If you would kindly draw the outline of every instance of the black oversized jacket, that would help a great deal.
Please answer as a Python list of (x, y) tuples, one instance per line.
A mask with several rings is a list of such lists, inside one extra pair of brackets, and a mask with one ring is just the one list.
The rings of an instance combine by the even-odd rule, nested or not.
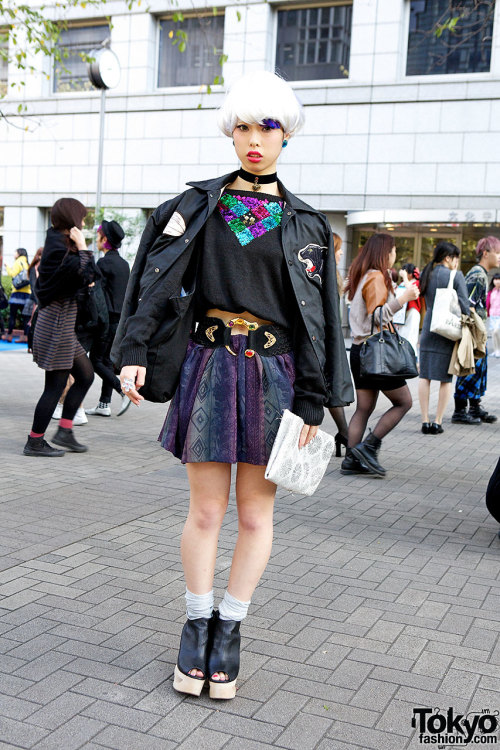
[[(117, 366), (135, 365), (147, 367), (146, 383), (141, 392), (148, 400), (167, 401), (175, 391), (194, 318), (197, 258), (203, 243), (203, 228), (208, 218), (215, 209), (223, 188), (236, 179), (237, 172), (216, 179), (188, 183), (192, 188), (159, 206), (152, 214), (143, 233), (127, 289), (121, 318), (111, 355)], [(281, 229), (282, 245), (299, 313), (294, 332), (294, 350), (297, 372), (293, 410), (303, 418), (306, 424), (321, 424), (324, 406), (344, 406), (355, 400), (341, 329), (332, 231), (325, 216), (300, 200), (278, 182), (284, 201)]]
[(83, 267), (78, 251), (72, 252), (69, 248), (69, 239), (63, 232), (50, 227), (47, 232), (46, 238), (39, 266), (39, 273), (35, 286), (35, 293), (40, 308), (47, 307), (52, 301), (76, 297), (78, 290), (88, 285), (94, 281), (96, 274), (96, 268), (93, 258), (89, 257), (88, 263)]
[(108, 251), (97, 261), (97, 267), (102, 277), (101, 283), (109, 313), (118, 317), (120, 315), (122, 308), (130, 272), (129, 266), (126, 260), (121, 257), (117, 250), (113, 249)]

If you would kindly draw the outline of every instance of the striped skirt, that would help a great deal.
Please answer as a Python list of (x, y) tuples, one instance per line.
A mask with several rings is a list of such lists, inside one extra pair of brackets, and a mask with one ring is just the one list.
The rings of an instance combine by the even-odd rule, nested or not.
[(77, 311), (77, 303), (75, 299), (66, 299), (59, 301), (54, 301), (47, 306), (38, 310), (38, 314), (36, 324), (33, 341), (33, 359), (40, 368), (50, 371), (57, 370), (71, 370), (75, 359), (86, 354), (83, 348), (76, 338), (75, 326)]
[(190, 340), (181, 372), (179, 385), (170, 405), (166, 419), (158, 440), (164, 448), (185, 463), (200, 462), (246, 463), (266, 466), (278, 430), (283, 409), (291, 409), (293, 403), (295, 374), (293, 352), (263, 358), (256, 354), (250, 358), (245, 356), (247, 336), (234, 334), (231, 345), (236, 357), (223, 347), (207, 348)]

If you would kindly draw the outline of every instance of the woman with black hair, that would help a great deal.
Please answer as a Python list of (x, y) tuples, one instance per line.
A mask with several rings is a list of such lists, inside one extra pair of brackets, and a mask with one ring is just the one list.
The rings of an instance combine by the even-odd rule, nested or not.
[[(436, 290), (447, 287), (450, 279), (450, 274), (455, 271), (453, 286), (457, 293), (462, 313), (468, 314), (470, 306), (464, 276), (458, 269), (460, 251), (453, 243), (442, 241), (435, 247), (432, 261), (425, 266), (420, 277), (420, 289), (426, 304), (426, 311), (420, 340), (419, 375), (419, 398), (422, 422), (421, 433), (434, 435), (443, 433), (442, 420), (446, 407), (452, 394), (452, 377), (448, 371), (455, 342), (431, 331), (430, 329)], [(432, 380), (439, 381), (440, 386), (436, 416), (434, 422), (429, 423), (430, 384)]]
[(31, 431), (23, 451), (24, 455), (53, 457), (64, 456), (64, 450), (56, 450), (45, 441), (44, 436), (55, 408), (67, 382), (70, 373), (75, 381), (66, 395), (61, 419), (53, 442), (69, 451), (85, 452), (87, 447), (77, 442), (72, 432), (73, 419), (94, 379), (93, 368), (75, 333), (77, 306), (76, 296), (79, 289), (93, 282), (96, 271), (92, 253), (88, 251), (82, 229), (87, 210), (82, 204), (74, 198), (62, 198), (55, 203), (51, 212), (52, 225), (48, 230), (40, 264), (36, 287), (39, 309), (33, 344), (33, 359), (45, 372), (45, 387), (36, 407)]

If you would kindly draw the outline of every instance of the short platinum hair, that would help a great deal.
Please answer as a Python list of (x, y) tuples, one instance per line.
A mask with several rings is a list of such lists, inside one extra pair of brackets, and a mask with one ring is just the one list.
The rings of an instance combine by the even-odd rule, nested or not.
[(289, 84), (277, 75), (267, 71), (254, 71), (244, 75), (234, 82), (226, 96), (223, 105), (218, 111), (217, 118), (218, 126), (226, 136), (231, 137), (238, 120), (248, 123), (256, 123), (261, 124), (267, 119), (278, 121), (283, 129), (284, 133), (291, 137), (303, 126), (304, 118), (303, 108)]

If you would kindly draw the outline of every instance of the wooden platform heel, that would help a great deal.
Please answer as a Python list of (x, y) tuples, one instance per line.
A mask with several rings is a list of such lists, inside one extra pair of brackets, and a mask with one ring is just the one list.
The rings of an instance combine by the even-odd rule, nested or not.
[[(178, 658), (174, 671), (174, 678), (173, 687), (178, 692), (196, 696), (200, 695), (206, 680), (208, 651), (211, 639), (211, 635), (213, 616), (210, 618), (199, 618), (187, 621), (183, 627)], [(200, 670), (204, 676), (199, 677), (188, 674), (193, 669)]]
[[(214, 613), (213, 638), (208, 660), (209, 692), (210, 698), (227, 700), (235, 698), (236, 693), (236, 679), (239, 673), (240, 657), (240, 621), (221, 620), (218, 611)], [(228, 680), (212, 681), (212, 675), (218, 672), (228, 674)]]

